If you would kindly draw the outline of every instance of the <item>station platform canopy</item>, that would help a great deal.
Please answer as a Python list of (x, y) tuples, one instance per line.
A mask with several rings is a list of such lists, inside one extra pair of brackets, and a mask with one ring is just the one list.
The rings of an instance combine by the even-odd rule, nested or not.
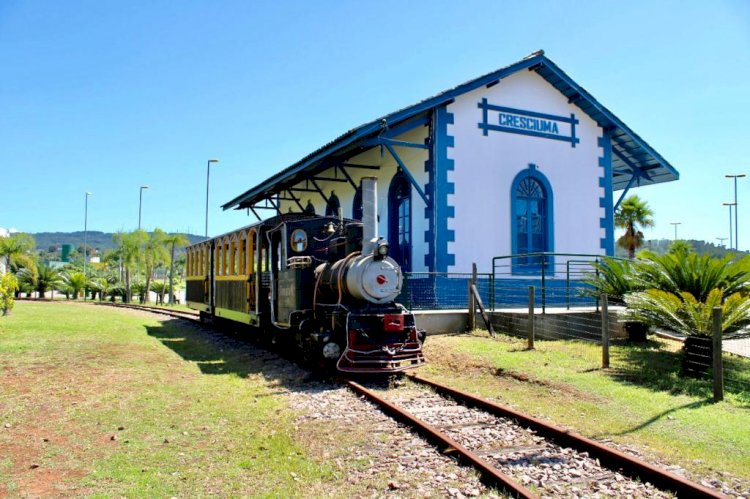
[(394, 131), (405, 130), (430, 123), (432, 109), (448, 104), (458, 96), (482, 86), (495, 84), (504, 78), (522, 70), (535, 71), (603, 129), (609, 133), (612, 153), (612, 186), (614, 190), (628, 190), (633, 187), (679, 180), (679, 172), (637, 134), (573, 80), (545, 55), (543, 51), (538, 51), (515, 63), (469, 81), (410, 106), (394, 112), (350, 130), (281, 171), (223, 205), (224, 210), (269, 207), (293, 186), (308, 179), (315, 186), (316, 176), (334, 167), (343, 174), (340, 181), (348, 181), (356, 188), (348, 174), (347, 169), (376, 167), (348, 163), (349, 159), (377, 145), (377, 138), (388, 131), (391, 138)]

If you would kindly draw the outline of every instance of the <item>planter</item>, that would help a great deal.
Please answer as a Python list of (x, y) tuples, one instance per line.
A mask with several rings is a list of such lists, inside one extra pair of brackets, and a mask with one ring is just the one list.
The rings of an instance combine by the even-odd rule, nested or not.
[(649, 331), (649, 327), (647, 324), (637, 321), (628, 321), (624, 323), (624, 329), (627, 334), (629, 341), (634, 342), (645, 342), (647, 338), (647, 334)]
[(688, 336), (684, 343), (683, 350), (682, 371), (683, 375), (701, 377), (707, 373), (712, 368), (713, 354), (713, 343), (712, 338), (701, 336)]

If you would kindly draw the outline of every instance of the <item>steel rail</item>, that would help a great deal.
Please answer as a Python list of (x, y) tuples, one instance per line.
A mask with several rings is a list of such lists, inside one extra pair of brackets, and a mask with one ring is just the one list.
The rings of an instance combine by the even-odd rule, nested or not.
[(407, 374), (408, 378), (414, 381), (431, 387), (438, 392), (449, 396), (464, 404), (484, 410), (495, 415), (516, 420), (519, 423), (532, 429), (538, 434), (553, 441), (559, 445), (572, 448), (599, 459), (602, 464), (611, 469), (618, 469), (629, 476), (649, 482), (659, 488), (676, 493), (680, 497), (699, 497), (722, 498), (727, 497), (717, 491), (690, 481), (685, 478), (666, 471), (651, 464), (573, 432), (556, 426), (534, 417), (523, 414), (508, 407), (472, 395), (427, 379), (415, 374)]
[(461, 460), (467, 462), (479, 470), (486, 479), (498, 485), (508, 493), (515, 497), (529, 499), (539, 497), (468, 449), (430, 425), (408, 412), (380, 397), (376, 394), (356, 382), (349, 380), (344, 381), (352, 390), (378, 405), (384, 412), (412, 427), (434, 443), (445, 447), (449, 451), (455, 451)]
[(154, 307), (136, 304), (116, 304), (102, 302), (95, 305), (102, 305), (117, 308), (127, 308), (161, 314), (177, 318), (196, 322), (200, 322), (199, 315), (190, 312), (173, 310), (158, 307)]

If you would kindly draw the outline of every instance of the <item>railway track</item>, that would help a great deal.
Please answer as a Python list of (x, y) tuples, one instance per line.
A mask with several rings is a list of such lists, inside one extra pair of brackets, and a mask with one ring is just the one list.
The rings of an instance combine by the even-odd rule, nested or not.
[(505, 407), (415, 375), (406, 375), (414, 383), (405, 389), (371, 389), (351, 380), (346, 381), (349, 387), (375, 404), (388, 414), (417, 431), (440, 448), (481, 472), (485, 480), (515, 497), (528, 498), (535, 497), (617, 496), (669, 497), (675, 494), (679, 497), (725, 497), (719, 492), (692, 482), (592, 440)]
[[(478, 470), (487, 482), (513, 496), (522, 498), (599, 495), (661, 497), (726, 497), (720, 493), (587, 438), (501, 405), (435, 382), (414, 374), (406, 374), (406, 378), (413, 382), (405, 389), (368, 388), (352, 380), (343, 380), (349, 388), (378, 406), (382, 411), (413, 429), (442, 450)], [(111, 306), (142, 310), (200, 323), (199, 314), (133, 304)]]
[(97, 305), (111, 306), (117, 308), (128, 308), (138, 310), (142, 310), (157, 313), (168, 316), (187, 320), (200, 323), (200, 318), (198, 313), (181, 310), (175, 310), (159, 307), (136, 304), (115, 304), (104, 302), (93, 302)]

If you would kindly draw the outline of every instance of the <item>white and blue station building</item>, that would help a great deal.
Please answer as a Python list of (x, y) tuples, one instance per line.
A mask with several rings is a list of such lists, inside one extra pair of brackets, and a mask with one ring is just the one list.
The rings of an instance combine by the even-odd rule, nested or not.
[[(679, 173), (661, 155), (540, 51), (508, 66), (462, 84), (406, 108), (391, 113), (349, 131), (223, 205), (224, 209), (246, 209), (260, 218), (282, 213), (312, 211), (318, 214), (338, 214), (357, 219), (362, 216), (360, 179), (365, 176), (378, 177), (378, 233), (389, 240), (392, 255), (407, 272), (469, 272), (475, 262), (480, 272), (490, 272), (494, 256), (535, 253), (614, 255), (614, 210), (631, 188), (679, 179)], [(527, 264), (512, 271), (527, 277), (542, 269)]]

